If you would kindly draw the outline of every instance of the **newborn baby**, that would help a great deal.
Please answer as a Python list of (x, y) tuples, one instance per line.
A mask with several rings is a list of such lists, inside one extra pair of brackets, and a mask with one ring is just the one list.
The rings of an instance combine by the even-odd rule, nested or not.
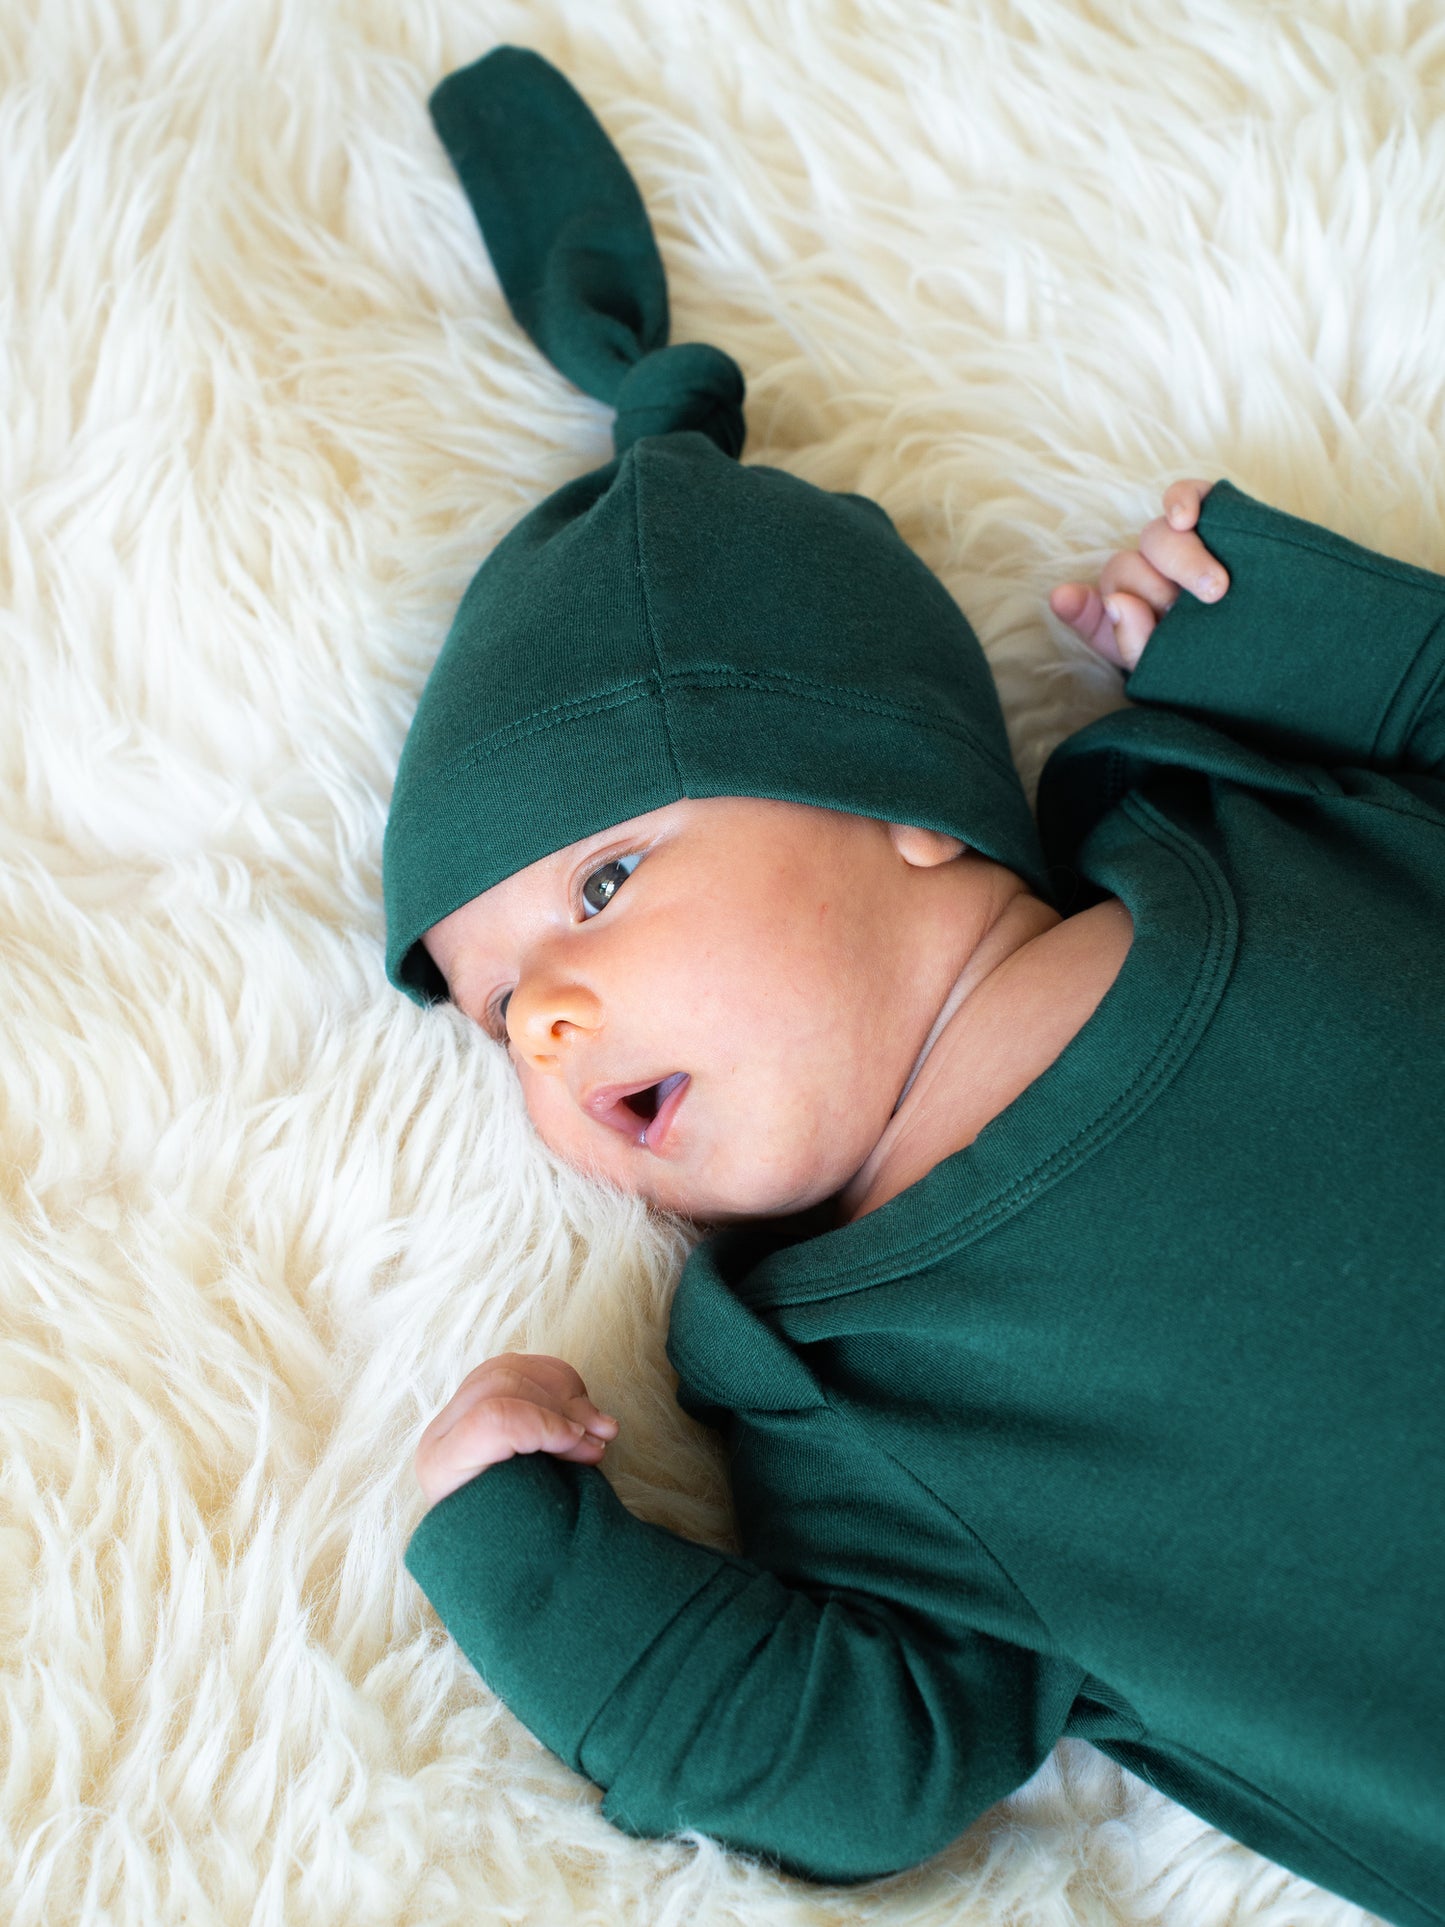
[[(1131, 915), (1115, 895), (1065, 920), (1019, 877), (941, 832), (761, 798), (685, 798), (543, 858), (445, 916), (422, 936), (458, 1007), (508, 1048), (539, 1136), (564, 1161), (704, 1226), (829, 1208), (816, 1221), (841, 1225), (874, 1210), (963, 1147), (1065, 1048), (1116, 978), (1132, 939)], [(543, 1450), (595, 1464), (618, 1424), (592, 1406), (578, 1372), (556, 1359), (507, 1355), (478, 1366), (422, 1435), (415, 1470), (430, 1504), (511, 1453)], [(1209, 602), (1223, 595), (1228, 578), (1193, 531), (1208, 482), (1178, 481), (1164, 494), (1165, 513), (1103, 568), (1099, 589), (1071, 582), (1054, 591), (1053, 607), (1105, 660), (1136, 666), (1153, 625), (1186, 583)], [(585, 929), (623, 895), (603, 934)]]
[(480, 221), (511, 312), (560, 369), (614, 410), (614, 457), (526, 514), (476, 572), (425, 687), (399, 765), (383, 855), (389, 978), (420, 1006), (449, 998), (509, 1049), (538, 1132), (559, 1157), (706, 1229), (677, 1282), (666, 1341), (682, 1407), (725, 1439), (740, 1550), (721, 1554), (633, 1516), (598, 1466), (618, 1422), (592, 1405), (575, 1360), (513, 1355), (480, 1364), (424, 1432), (415, 1463), (428, 1503), (405, 1562), (470, 1662), (535, 1734), (604, 1793), (604, 1817), (643, 1836), (695, 1829), (813, 1880), (867, 1880), (930, 1856), (1033, 1773), (1062, 1735), (1083, 1739), (1237, 1838), (1404, 1927), (1445, 1922), (1445, 1664), (1440, 1486), (1445, 1440), (1445, 581), (1258, 502), (1227, 481), (1174, 483), (1138, 547), (1052, 595), (1054, 614), (1125, 671), (1127, 702), (1055, 748), (1029, 810), (979, 639), (876, 502), (743, 462), (742, 371), (707, 343), (669, 344), (665, 277), (635, 185), (581, 97), (537, 56), (503, 47), (441, 85), (431, 112)]

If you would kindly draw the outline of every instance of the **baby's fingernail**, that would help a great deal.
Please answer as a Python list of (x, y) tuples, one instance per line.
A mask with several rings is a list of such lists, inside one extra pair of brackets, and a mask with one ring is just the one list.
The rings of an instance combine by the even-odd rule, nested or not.
[(1223, 589), (1223, 579), (1215, 572), (1207, 572), (1198, 578), (1197, 593), (1201, 598), (1214, 599)]
[(1176, 504), (1169, 509), (1168, 518), (1173, 526), (1178, 527), (1182, 526), (1187, 519), (1186, 508), (1181, 504)]
[(1116, 601), (1110, 598), (1105, 598), (1104, 606), (1111, 621), (1117, 625), (1122, 619), (1121, 607)]

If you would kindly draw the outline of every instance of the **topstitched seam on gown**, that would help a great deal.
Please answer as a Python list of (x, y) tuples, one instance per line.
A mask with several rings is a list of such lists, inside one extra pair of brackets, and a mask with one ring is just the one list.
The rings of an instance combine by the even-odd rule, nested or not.
[[(1233, 945), (1226, 942), (1231, 920), (1222, 881), (1203, 852), (1193, 851), (1154, 806), (1131, 794), (1119, 804), (1153, 840), (1167, 844), (1171, 838), (1149, 828), (1148, 817), (1173, 836), (1174, 850), (1204, 901), (1211, 929), (1173, 1035), (1165, 1049), (1149, 1060), (1101, 1113), (962, 1224), (949, 1227), (902, 1251), (891, 1253), (880, 1270), (849, 1264), (846, 1274), (834, 1270), (813, 1280), (817, 1288), (805, 1295), (788, 1292), (782, 1301), (790, 1306), (824, 1299), (841, 1299), (940, 1261), (984, 1236), (1037, 1193), (1062, 1178), (1143, 1107), (1155, 1091), (1168, 1083), (1198, 1042), (1198, 1027), (1184, 1028), (1191, 1016), (1208, 998), (1218, 971), (1232, 960)], [(840, 1278), (847, 1276), (847, 1290), (835, 1289)]]

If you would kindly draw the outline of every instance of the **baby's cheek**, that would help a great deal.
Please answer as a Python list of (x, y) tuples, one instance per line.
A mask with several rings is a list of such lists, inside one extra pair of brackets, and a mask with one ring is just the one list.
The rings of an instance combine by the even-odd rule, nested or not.
[(519, 1075), (527, 1114), (536, 1133), (551, 1154), (573, 1168), (584, 1169), (596, 1165), (600, 1146), (591, 1141), (596, 1134), (587, 1130), (587, 1123), (566, 1091), (552, 1080), (522, 1071)]
[(550, 1148), (556, 1149), (555, 1138), (559, 1121), (554, 1097), (536, 1076), (523, 1071), (514, 1064), (514, 1070), (517, 1074), (525, 1109), (533, 1126)]

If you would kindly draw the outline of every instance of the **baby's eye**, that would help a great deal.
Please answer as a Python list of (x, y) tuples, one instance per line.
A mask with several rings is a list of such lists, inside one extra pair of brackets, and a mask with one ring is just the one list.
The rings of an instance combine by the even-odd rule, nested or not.
[(506, 1027), (506, 1012), (512, 993), (510, 989), (487, 1008), (483, 1016), (483, 1027), (495, 1040), (510, 1047), (510, 1040)]
[(589, 874), (583, 884), (581, 893), (584, 921), (604, 908), (625, 878), (630, 875), (640, 860), (640, 853), (608, 861)]

